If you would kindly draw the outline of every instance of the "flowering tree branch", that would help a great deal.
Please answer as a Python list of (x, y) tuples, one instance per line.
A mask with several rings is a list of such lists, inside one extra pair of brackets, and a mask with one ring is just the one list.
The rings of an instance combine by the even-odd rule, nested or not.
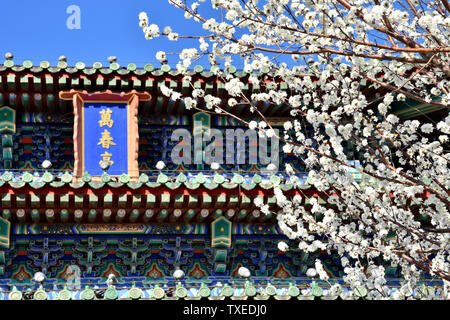
[[(424, 277), (437, 277), (445, 283), (441, 298), (450, 294), (450, 212), (450, 170), (449, 166), (450, 102), (450, 11), (448, 1), (401, 0), (395, 1), (369, 0), (211, 0), (212, 7), (220, 10), (218, 19), (201, 15), (200, 2), (168, 0), (176, 7), (202, 25), (206, 35), (182, 36), (170, 30), (162, 33), (142, 12), (139, 19), (147, 40), (162, 35), (170, 40), (199, 39), (199, 48), (187, 48), (180, 52), (177, 70), (191, 85), (191, 91), (182, 93), (162, 86), (162, 93), (173, 100), (183, 99), (186, 108), (232, 117), (269, 138), (276, 137), (283, 145), (283, 152), (298, 157), (308, 172), (308, 182), (327, 199), (325, 204), (302, 191), (297, 169), (291, 164), (286, 164), (284, 170), (290, 182), (299, 187), (293, 197), (276, 185), (273, 191), (276, 198), (276, 208), (271, 208), (262, 202), (257, 203), (263, 213), (274, 213), (284, 234), (304, 252), (326, 250), (340, 256), (344, 280), (353, 287), (364, 285), (371, 290), (372, 299), (385, 297), (386, 267), (395, 266), (404, 277), (403, 286), (415, 287)], [(194, 77), (188, 70), (192, 62), (207, 57), (216, 81), (224, 84), (225, 93), (216, 97), (193, 85)], [(267, 106), (288, 106), (290, 115), (279, 134), (267, 119)], [(397, 108), (409, 108), (418, 112), (429, 109), (435, 112), (413, 119), (402, 119)], [(243, 78), (227, 71), (235, 57), (243, 63)], [(261, 88), (259, 92), (249, 93), (243, 89), (245, 84)], [(156, 56), (161, 63), (167, 63), (166, 54), (161, 51)], [(327, 276), (317, 261), (316, 270), (325, 281)], [(246, 108), (244, 115), (237, 111), (237, 106)], [(352, 146), (353, 153), (346, 152), (347, 146)], [(283, 243), (280, 248), (290, 250)]]

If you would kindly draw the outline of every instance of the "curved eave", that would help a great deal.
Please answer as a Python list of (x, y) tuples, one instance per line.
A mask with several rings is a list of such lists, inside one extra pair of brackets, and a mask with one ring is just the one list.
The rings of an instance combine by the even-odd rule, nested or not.
[[(247, 183), (237, 174), (228, 182), (216, 177), (217, 183), (199, 175), (194, 180), (181, 182), (185, 178), (181, 175), (169, 182), (167, 176), (160, 174), (156, 181), (152, 182), (142, 175), (139, 182), (132, 182), (122, 176), (115, 181), (97, 182), (87, 181), (73, 182), (70, 175), (63, 176), (59, 181), (43, 182), (32, 181), (30, 174), (24, 174), (21, 181), (12, 181), (7, 173), (0, 177), (1, 206), (5, 215), (13, 221), (28, 222), (32, 221), (65, 222), (102, 222), (105, 210), (110, 210), (108, 222), (209, 222), (222, 215), (235, 222), (275, 222), (275, 215), (264, 216), (254, 205), (255, 198), (260, 197), (274, 210), (278, 210), (273, 192), (273, 186), (280, 183), (278, 176), (272, 176), (270, 180)], [(280, 188), (288, 195), (293, 196), (301, 192), (290, 184), (280, 184)], [(305, 182), (301, 191), (320, 198), (319, 194)], [(45, 216), (48, 209), (53, 209), (55, 215), (50, 219)], [(19, 219), (18, 212), (21, 208), (26, 215)], [(80, 216), (77, 221), (74, 214), (77, 209)], [(123, 216), (119, 218), (120, 209)]]

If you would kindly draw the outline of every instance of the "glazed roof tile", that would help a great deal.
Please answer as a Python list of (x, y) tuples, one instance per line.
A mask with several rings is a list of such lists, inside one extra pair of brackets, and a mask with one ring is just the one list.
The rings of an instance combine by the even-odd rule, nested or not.
[[(36, 290), (21, 291), (14, 285), (10, 291), (0, 292), (0, 300), (180, 300), (198, 300), (202, 299), (213, 300), (267, 300), (271, 298), (278, 300), (288, 300), (292, 299), (303, 300), (334, 300), (338, 299), (351, 300), (365, 299), (373, 291), (361, 286), (353, 289), (345, 287), (337, 292), (332, 292), (329, 284), (319, 283), (307, 279), (302, 281), (303, 285), (296, 284), (296, 281), (291, 279), (284, 284), (273, 284), (269, 282), (265, 286), (248, 282), (240, 285), (226, 283), (214, 286), (209, 286), (202, 282), (198, 285), (185, 285), (181, 283), (174, 287), (163, 286), (156, 281), (153, 285), (142, 288), (135, 286), (121, 288), (114, 286), (110, 286), (103, 288), (92, 288), (88, 286), (77, 290), (70, 290), (66, 287), (60, 289), (46, 290), (42, 287)], [(438, 290), (443, 286), (438, 284), (423, 284), (412, 290), (402, 290), (396, 285), (389, 286), (388, 296), (394, 297), (399, 293), (398, 299), (405, 299), (412, 296), (418, 298), (431, 294), (438, 296)]]

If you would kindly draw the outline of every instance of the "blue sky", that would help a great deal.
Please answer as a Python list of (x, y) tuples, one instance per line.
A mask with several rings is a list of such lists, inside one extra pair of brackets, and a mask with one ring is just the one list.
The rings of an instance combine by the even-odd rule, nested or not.
[[(12, 1), (3, 1), (0, 16), (0, 28), (1, 40), (0, 61), (4, 62), (4, 54), (11, 51), (14, 55), (14, 63), (19, 64), (26, 60), (30, 60), (35, 64), (45, 60), (55, 66), (60, 55), (67, 56), (69, 66), (81, 61), (90, 67), (96, 60), (108, 66), (107, 58), (112, 55), (117, 57), (120, 65), (125, 66), (129, 63), (135, 63), (139, 68), (150, 62), (156, 66), (161, 66), (154, 56), (157, 51), (178, 52), (184, 47), (193, 47), (186, 41), (169, 41), (164, 37), (146, 41), (139, 25), (138, 13), (145, 10), (149, 17), (150, 22), (159, 25), (161, 29), (166, 25), (170, 25), (175, 33), (193, 35), (203, 31), (200, 24), (184, 18), (184, 12), (169, 4), (167, 0), (16, 0)], [(67, 29), (66, 22), (70, 15), (66, 11), (70, 5), (77, 5), (81, 11), (81, 29)], [(169, 64), (174, 67), (178, 58), (169, 56)], [(208, 12), (214, 14), (215, 10), (209, 8)], [(202, 7), (210, 6), (207, 2)], [(195, 46), (199, 43), (195, 39)]]

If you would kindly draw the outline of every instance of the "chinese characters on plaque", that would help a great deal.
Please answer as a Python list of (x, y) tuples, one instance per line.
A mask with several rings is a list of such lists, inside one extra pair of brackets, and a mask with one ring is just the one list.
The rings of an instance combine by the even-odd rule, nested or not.
[[(100, 127), (107, 126), (111, 129), (114, 123), (114, 122), (111, 118), (112, 111), (108, 108), (109, 109), (104, 109), (99, 112), (101, 119), (99, 122)], [(112, 139), (111, 134), (106, 128), (102, 133), (102, 138), (101, 136), (99, 143), (98, 141), (98, 145), (102, 145), (103, 148), (108, 149), (110, 148), (110, 145), (116, 145), (113, 141), (113, 137)], [(102, 159), (99, 163), (100, 165), (102, 161), (107, 162), (110, 166), (114, 164), (114, 161), (111, 160), (112, 154), (106, 151), (102, 154), (101, 155)]]

